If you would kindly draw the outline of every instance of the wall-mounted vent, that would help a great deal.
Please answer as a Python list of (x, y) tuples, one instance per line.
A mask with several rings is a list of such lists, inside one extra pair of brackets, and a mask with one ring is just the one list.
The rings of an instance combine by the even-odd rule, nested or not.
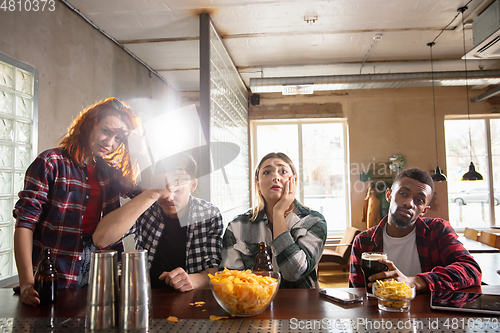
[(499, 0), (494, 2), (475, 19), (473, 23), (473, 40), (475, 47), (465, 55), (468, 59), (473, 58), (500, 58), (500, 7)]

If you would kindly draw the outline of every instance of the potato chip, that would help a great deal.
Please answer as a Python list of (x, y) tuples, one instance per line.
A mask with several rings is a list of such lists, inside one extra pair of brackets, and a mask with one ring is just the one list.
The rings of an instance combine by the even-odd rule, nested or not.
[(167, 319), (168, 322), (176, 323), (180, 321), (179, 320), (177, 317), (173, 316), (169, 316)]
[(257, 275), (248, 270), (243, 271), (233, 270), (229, 270), (225, 267), (224, 271), (219, 272), (214, 275), (209, 274), (211, 281), (214, 293), (233, 313), (245, 314), (254, 313), (267, 305), (272, 297), (278, 285), (275, 278)]
[(413, 295), (413, 289), (409, 285), (404, 282), (400, 282), (393, 279), (389, 280), (376, 280), (377, 287), (375, 292), (376, 296), (378, 296), (389, 299), (400, 299), (411, 298)]
[(190, 306), (201, 307), (206, 304), (205, 303), (204, 301), (196, 301), (198, 302), (189, 303)]
[(230, 318), (226, 316), (222, 316), (210, 315), (209, 319), (212, 321), (216, 321), (224, 319), (228, 319)]
[(380, 300), (380, 302), (383, 306), (397, 308), (401, 308), (407, 306), (407, 301), (391, 301), (393, 300), (413, 298), (414, 296), (414, 289), (404, 282), (400, 282), (393, 279), (389, 280), (378, 280), (375, 282), (376, 286), (375, 290), (374, 295), (389, 300)]

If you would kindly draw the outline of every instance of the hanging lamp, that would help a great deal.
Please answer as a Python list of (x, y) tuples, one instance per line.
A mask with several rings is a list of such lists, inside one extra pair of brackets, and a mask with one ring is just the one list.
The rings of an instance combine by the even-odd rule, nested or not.
[(446, 181), (447, 179), (445, 175), (443, 174), (441, 169), (438, 164), (438, 155), (437, 132), (436, 111), (435, 92), (434, 77), (433, 62), (432, 47), (436, 44), (433, 42), (431, 42), (426, 45), (430, 47), (431, 65), (431, 78), (432, 82), (433, 100), (434, 117), (435, 133), (436, 155), (436, 163), (437, 165), (435, 169), (435, 173), (432, 176), (433, 181), (437, 182), (442, 181)]
[(463, 14), (468, 8), (467, 6), (463, 6), (457, 10), (461, 13), (462, 21), (463, 47), (464, 51), (465, 76), (466, 86), (467, 108), (468, 119), (469, 125), (469, 143), (470, 143), (469, 147), (470, 159), (471, 161), (469, 167), (469, 171), (462, 176), (462, 181), (468, 181), (483, 180), (483, 176), (475, 170), (474, 164), (472, 160), (472, 143), (470, 121), (470, 111), (468, 89), (467, 63), (466, 49), (465, 44), (465, 26), (464, 21)]

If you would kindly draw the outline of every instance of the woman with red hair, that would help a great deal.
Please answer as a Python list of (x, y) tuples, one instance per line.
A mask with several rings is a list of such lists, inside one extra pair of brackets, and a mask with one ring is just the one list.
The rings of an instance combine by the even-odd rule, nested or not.
[(91, 253), (96, 249), (92, 241), (92, 235), (101, 217), (120, 207), (120, 196), (126, 196), (135, 186), (133, 167), (127, 148), (127, 138), (130, 132), (139, 126), (138, 120), (129, 107), (115, 98), (109, 98), (87, 108), (74, 121), (63, 138), (58, 148), (46, 150), (39, 155), (27, 170), (23, 190), (19, 192), (19, 199), (15, 206), (14, 213), (16, 224), (14, 239), (15, 256), (19, 277), (22, 302), (35, 306), (41, 302), (34, 287), (33, 267), (37, 266), (43, 248), (50, 248), (58, 274), (58, 288), (82, 288), (88, 283)]

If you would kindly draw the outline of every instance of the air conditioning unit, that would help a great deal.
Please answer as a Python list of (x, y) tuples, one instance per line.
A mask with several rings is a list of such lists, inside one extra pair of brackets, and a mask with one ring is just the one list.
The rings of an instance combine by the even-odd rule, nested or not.
[(473, 21), (473, 38), (474, 48), (465, 55), (469, 59), (473, 58), (486, 59), (500, 59), (500, 7), (499, 0), (496, 0)]

